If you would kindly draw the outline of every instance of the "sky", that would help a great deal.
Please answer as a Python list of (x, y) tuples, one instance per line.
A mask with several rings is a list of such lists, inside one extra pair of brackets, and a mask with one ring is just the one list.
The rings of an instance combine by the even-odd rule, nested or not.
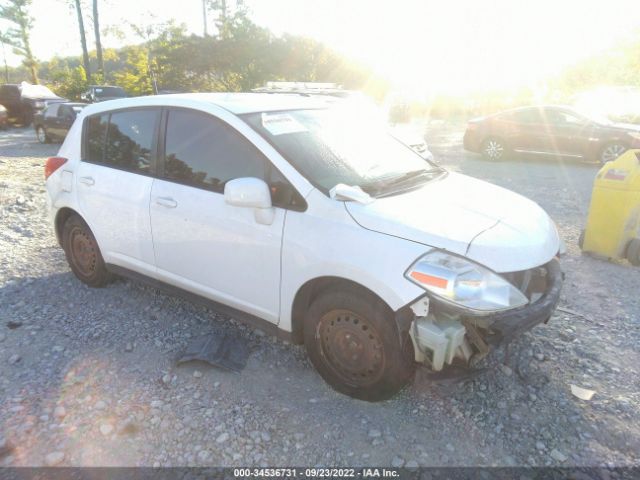
[[(245, 0), (254, 21), (279, 35), (285, 32), (309, 36), (324, 42), (340, 52), (369, 65), (377, 72), (388, 77), (400, 89), (425, 95), (433, 93), (458, 93), (467, 91), (528, 85), (559, 72), (568, 65), (614, 45), (640, 28), (640, 8), (635, 0), (528, 0), (399, 0), (389, 1), (367, 0)], [(202, 34), (202, 0), (101, 0), (101, 22), (104, 27), (123, 25), (126, 20), (140, 25), (171, 20), (186, 24), (189, 31)], [(33, 50), (39, 59), (46, 60), (55, 55), (80, 54), (76, 17), (67, 0), (33, 0), (32, 15), (36, 18), (32, 35)], [(102, 44), (116, 48), (132, 38), (120, 39), (106, 33)], [(13, 66), (21, 61), (7, 49), (7, 61)], [(87, 36), (93, 44), (91, 25), (86, 24)]]

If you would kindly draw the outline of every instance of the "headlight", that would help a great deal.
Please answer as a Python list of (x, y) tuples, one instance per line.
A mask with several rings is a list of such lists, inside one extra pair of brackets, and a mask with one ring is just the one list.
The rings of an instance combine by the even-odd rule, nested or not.
[(474, 310), (485, 312), (499, 311), (517, 307), (527, 304), (528, 300), (523, 293), (505, 279), (484, 267), (464, 258), (440, 251), (433, 251), (418, 259), (405, 273), (405, 277), (446, 302)]
[(43, 108), (47, 105), (44, 104), (46, 103), (41, 101), (37, 101), (33, 103), (36, 108)]

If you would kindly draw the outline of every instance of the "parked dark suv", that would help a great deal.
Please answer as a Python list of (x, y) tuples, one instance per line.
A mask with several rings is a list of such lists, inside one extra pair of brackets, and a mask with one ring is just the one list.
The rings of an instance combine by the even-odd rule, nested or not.
[(68, 101), (64, 98), (60, 97), (43, 85), (32, 85), (23, 81), (21, 84), (5, 84), (0, 86), (0, 104), (6, 108), (9, 119), (14, 122), (26, 126), (31, 124), (35, 113), (42, 110), (52, 103)]
[(504, 158), (509, 152), (582, 158), (605, 163), (614, 160), (629, 148), (640, 148), (640, 125), (617, 124), (604, 119), (591, 118), (569, 107), (559, 106), (541, 106), (514, 109), (469, 121), (464, 137), (464, 149), (481, 154), (489, 160), (499, 160)]
[(129, 97), (123, 88), (117, 86), (99, 85), (92, 85), (86, 92), (81, 95), (81, 99), (87, 102), (92, 103)]

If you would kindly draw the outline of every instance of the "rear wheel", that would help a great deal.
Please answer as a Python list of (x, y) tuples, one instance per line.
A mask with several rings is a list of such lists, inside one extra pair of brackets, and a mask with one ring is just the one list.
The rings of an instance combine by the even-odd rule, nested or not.
[(507, 152), (507, 147), (504, 141), (498, 138), (489, 138), (483, 142), (481, 152), (484, 158), (491, 161), (497, 161), (502, 160), (505, 156)]
[(628, 260), (632, 265), (636, 266), (640, 266), (640, 239), (632, 239), (629, 243), (627, 247), (627, 252), (626, 256)]
[(607, 163), (615, 160), (627, 150), (626, 144), (618, 143), (611, 143), (606, 145), (602, 150), (600, 156), (600, 161), (603, 165)]
[(407, 338), (402, 342), (391, 310), (380, 299), (362, 292), (336, 289), (325, 291), (315, 299), (306, 315), (304, 333), (305, 346), (312, 363), (323, 378), (337, 391), (359, 399), (370, 401), (378, 401), (390, 398), (399, 391), (412, 378), (415, 368), (411, 341)]
[(73, 272), (79, 280), (92, 287), (103, 287), (111, 281), (112, 276), (106, 267), (98, 245), (94, 236), (87, 224), (77, 215), (73, 215), (66, 220), (63, 229), (63, 246), (67, 260)]

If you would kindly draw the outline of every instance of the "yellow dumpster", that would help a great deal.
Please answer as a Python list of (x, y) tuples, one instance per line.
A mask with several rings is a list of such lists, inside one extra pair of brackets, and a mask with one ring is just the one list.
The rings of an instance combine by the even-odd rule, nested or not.
[(616, 160), (605, 164), (598, 173), (594, 182), (590, 207), (585, 230), (580, 242), (582, 250), (615, 259), (626, 258), (634, 265), (640, 265), (640, 150), (629, 150)]

